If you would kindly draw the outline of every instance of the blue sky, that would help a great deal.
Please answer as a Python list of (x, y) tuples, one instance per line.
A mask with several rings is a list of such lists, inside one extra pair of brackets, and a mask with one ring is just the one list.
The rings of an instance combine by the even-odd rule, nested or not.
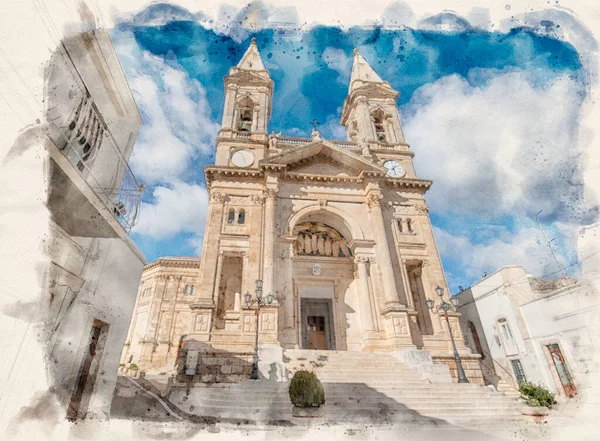
[(357, 46), (379, 75), (400, 92), (399, 105), (406, 137), (414, 153), (418, 176), (435, 181), (427, 196), (436, 237), (451, 289), (455, 293), (459, 285), (466, 286), (505, 264), (519, 264), (539, 277), (558, 271), (534, 218), (541, 209), (540, 217), (562, 264), (577, 275), (576, 235), (578, 226), (590, 223), (597, 211), (582, 206), (578, 138), (580, 111), (588, 89), (579, 54), (572, 45), (556, 37), (561, 24), (549, 21), (536, 27), (519, 27), (506, 32), (491, 31), (470, 25), (466, 19), (445, 12), (421, 21), (418, 26), (387, 28), (381, 26), (342, 28), (333, 27), (263, 26), (253, 30), (244, 25), (249, 15), (270, 14), (262, 7), (242, 9), (224, 25), (201, 14), (158, 3), (121, 23), (110, 32), (144, 120), (131, 162), (134, 173), (147, 185), (140, 220), (132, 235), (149, 260), (165, 255), (197, 255), (201, 250), (207, 200), (202, 167), (213, 162), (214, 141), (222, 114), (224, 74), (240, 60), (253, 35), (275, 85), (273, 108), (269, 129), (293, 136), (308, 136), (313, 118), (323, 123), (319, 130), (328, 139), (345, 139), (345, 132), (338, 122), (350, 75), (353, 48)]

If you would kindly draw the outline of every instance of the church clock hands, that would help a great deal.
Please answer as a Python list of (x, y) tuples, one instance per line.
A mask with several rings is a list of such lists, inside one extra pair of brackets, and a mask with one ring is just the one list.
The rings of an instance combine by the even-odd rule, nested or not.
[(251, 165), (254, 161), (254, 154), (250, 151), (241, 149), (243, 150), (238, 150), (233, 153), (231, 157), (231, 163), (237, 167), (247, 167)]
[(387, 175), (391, 177), (400, 177), (404, 176), (405, 172), (403, 168), (399, 162), (394, 160), (389, 160), (384, 163), (384, 167), (388, 169)]

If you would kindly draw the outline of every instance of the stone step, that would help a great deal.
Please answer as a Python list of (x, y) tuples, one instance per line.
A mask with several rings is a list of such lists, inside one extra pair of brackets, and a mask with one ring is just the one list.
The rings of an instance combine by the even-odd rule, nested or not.
[[(483, 409), (494, 409), (497, 411), (510, 411), (515, 409), (514, 403), (488, 401), (484, 400), (466, 403), (458, 402), (445, 402), (441, 408), (440, 402), (433, 400), (428, 402), (424, 402), (420, 400), (393, 400), (382, 397), (368, 399), (364, 398), (360, 399), (347, 399), (326, 397), (326, 406), (340, 407), (346, 409), (377, 409), (380, 404), (384, 404), (392, 408), (403, 407), (418, 411), (436, 411), (453, 412), (457, 410), (479, 411)], [(240, 406), (240, 398), (224, 400), (216, 397), (205, 397), (201, 401), (197, 402), (197, 406), (236, 408)], [(291, 406), (290, 398), (278, 400), (252, 400), (251, 408), (259, 408), (275, 406), (280, 407)], [(177, 403), (183, 405), (183, 402)]]
[[(484, 418), (491, 419), (504, 418), (512, 416), (519, 418), (519, 412), (511, 413), (507, 410), (501, 413), (498, 409), (493, 407), (477, 409), (466, 408), (458, 409), (442, 409), (435, 411), (427, 409), (422, 410), (388, 406), (378, 407), (369, 406), (348, 408), (340, 406), (324, 406), (322, 412), (324, 417), (333, 417), (337, 420), (352, 417), (361, 416), (365, 418), (371, 418), (386, 415), (392, 418), (397, 417), (419, 418), (458, 419), (471, 420)], [(193, 405), (180, 407), (184, 412), (207, 416), (217, 416), (223, 418), (241, 418), (254, 419), (262, 414), (272, 420), (289, 420), (292, 415), (292, 404), (285, 409), (266, 407), (250, 409), (238, 407)]]

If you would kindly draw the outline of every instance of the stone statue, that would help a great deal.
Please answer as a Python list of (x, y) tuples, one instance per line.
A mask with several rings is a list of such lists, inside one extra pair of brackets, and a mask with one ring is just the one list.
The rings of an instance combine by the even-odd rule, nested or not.
[(296, 226), (293, 232), (296, 236), (295, 247), (295, 251), (297, 255), (310, 255), (332, 257), (348, 257), (352, 255), (345, 239), (338, 231), (322, 223), (316, 222), (306, 222)]
[(279, 134), (276, 134), (273, 130), (272, 132), (269, 136), (269, 148), (272, 149), (277, 149), (278, 141)]

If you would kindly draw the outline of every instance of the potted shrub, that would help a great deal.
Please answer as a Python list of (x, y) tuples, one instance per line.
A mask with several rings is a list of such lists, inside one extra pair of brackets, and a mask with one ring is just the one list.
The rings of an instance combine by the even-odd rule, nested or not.
[(530, 382), (524, 382), (519, 385), (519, 392), (521, 393), (521, 397), (525, 402), (526, 406), (521, 410), (524, 415), (535, 417), (543, 417), (549, 415), (549, 409), (551, 409), (553, 405), (557, 404), (555, 397), (555, 395), (540, 385), (537, 385)]
[(306, 371), (297, 371), (294, 375), (289, 386), (289, 393), (290, 399), (293, 405), (293, 415), (301, 417), (315, 417), (320, 415), (319, 409), (325, 402), (325, 397), (323, 385), (314, 373)]

